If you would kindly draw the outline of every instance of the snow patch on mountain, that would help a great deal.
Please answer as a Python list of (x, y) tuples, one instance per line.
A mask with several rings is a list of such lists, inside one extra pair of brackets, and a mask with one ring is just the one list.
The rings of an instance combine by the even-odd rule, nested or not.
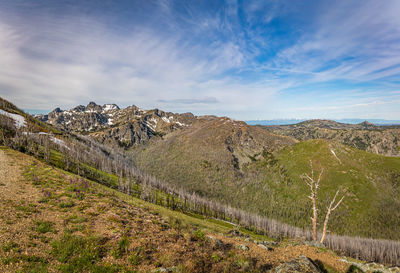
[(119, 107), (117, 105), (113, 104), (105, 104), (103, 107), (103, 111), (106, 111), (119, 110)]
[(14, 120), (15, 124), (15, 126), (18, 128), (22, 128), (20, 127), (26, 126), (26, 122), (24, 117), (20, 115), (16, 114), (13, 114), (8, 112), (1, 109), (0, 110), (0, 114), (1, 114), (10, 118)]
[(183, 127), (184, 126), (189, 126), (186, 124), (182, 123), (178, 121), (174, 122), (177, 124), (178, 124), (178, 125)]

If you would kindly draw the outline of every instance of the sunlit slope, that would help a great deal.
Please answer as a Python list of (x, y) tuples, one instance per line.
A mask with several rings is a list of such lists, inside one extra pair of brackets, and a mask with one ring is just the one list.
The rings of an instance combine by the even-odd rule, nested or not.
[(243, 122), (231, 120), (227, 118), (203, 118), (184, 131), (176, 132), (166, 136), (161, 140), (136, 148), (133, 157), (139, 168), (151, 173), (174, 186), (183, 187), (189, 191), (194, 191), (201, 195), (212, 197), (226, 203), (233, 203), (238, 206), (243, 205), (241, 189), (246, 190), (248, 185), (254, 185), (254, 179), (243, 171), (246, 165), (261, 158), (264, 150), (273, 151), (287, 145), (291, 145), (295, 143), (293, 139), (283, 136), (278, 136), (260, 128), (247, 125)]
[(338, 187), (346, 188), (347, 194), (344, 204), (332, 215), (332, 228), (335, 232), (356, 235), (396, 239), (400, 239), (400, 158), (386, 157), (365, 152), (342, 145), (321, 140), (314, 140), (299, 143), (283, 150), (275, 156), (279, 163), (287, 169), (288, 176), (293, 178), (294, 182), (290, 187), (282, 186), (282, 192), (287, 196), (288, 200), (294, 200), (301, 208), (310, 202), (306, 197), (308, 193), (306, 185), (299, 178), (300, 174), (310, 171), (309, 159), (313, 161), (316, 169), (324, 169), (319, 201), (324, 205), (319, 212), (324, 213), (327, 204)]
[[(311, 223), (310, 219), (311, 213), (308, 186), (301, 180), (300, 175), (310, 171), (309, 159), (313, 161), (316, 170), (324, 169), (319, 198), (320, 222), (322, 222), (326, 208), (338, 187), (346, 189), (347, 195), (343, 204), (332, 214), (329, 228), (333, 233), (379, 238), (400, 239), (400, 158), (386, 157), (351, 148), (347, 146), (324, 140), (314, 140), (302, 142), (292, 145), (282, 145), (273, 149), (247, 150), (247, 154), (239, 151), (251, 145), (226, 145), (226, 138), (216, 133), (208, 135), (202, 129), (200, 131), (175, 136), (156, 143), (143, 149), (137, 150), (135, 156), (138, 164), (141, 168), (170, 183), (201, 194), (222, 202), (302, 227), (309, 228)], [(270, 135), (270, 139), (275, 139), (276, 135)], [(273, 147), (272, 141), (269, 147)], [(236, 152), (239, 156), (235, 157)]]
[(338, 256), (328, 251), (322, 253), (316, 248), (304, 245), (291, 246), (287, 243), (274, 246), (273, 251), (268, 251), (256, 244), (253, 239), (264, 240), (268, 238), (259, 235), (246, 239), (230, 235), (234, 225), (213, 219), (206, 219), (199, 215), (190, 216), (149, 203), (124, 194), (70, 173), (55, 168), (38, 161), (31, 157), (0, 146), (0, 222), (2, 228), (0, 232), (0, 272), (266, 272), (266, 270), (303, 254), (315, 260), (320, 260), (320, 265), (332, 272), (346, 272), (348, 265), (339, 260)]
[(391, 126), (379, 126), (366, 122), (358, 124), (352, 124), (340, 123), (329, 120), (309, 120), (297, 124), (276, 126), (261, 126), (262, 128), (278, 134), (292, 137), (300, 141), (315, 139), (325, 139), (338, 142), (355, 148), (377, 154), (389, 156), (400, 156), (400, 127), (395, 125)]

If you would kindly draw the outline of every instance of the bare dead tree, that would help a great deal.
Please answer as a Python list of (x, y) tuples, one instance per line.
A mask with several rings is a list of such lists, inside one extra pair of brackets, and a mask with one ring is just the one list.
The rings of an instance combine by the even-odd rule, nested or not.
[(310, 188), (311, 194), (309, 197), (312, 202), (313, 216), (311, 219), (312, 220), (313, 232), (313, 240), (316, 241), (317, 239), (317, 224), (318, 212), (317, 205), (318, 191), (321, 178), (324, 170), (322, 169), (319, 175), (317, 180), (315, 180), (314, 175), (314, 169), (312, 163), (310, 159), (311, 175), (305, 174), (302, 175), (302, 177), (305, 182)]
[(323, 243), (324, 243), (326, 237), (327, 227), (329, 219), (330, 214), (341, 204), (345, 196), (344, 194), (339, 201), (335, 204), (336, 199), (340, 191), (340, 187), (336, 192), (327, 210), (326, 216), (324, 221), (323, 230), (322, 236), (320, 242)]
[[(310, 188), (311, 194), (309, 197), (312, 201), (313, 217), (311, 218), (312, 222), (313, 230), (313, 240), (317, 242), (317, 225), (318, 211), (317, 207), (318, 191), (320, 183), (324, 170), (323, 168), (320, 172), (317, 179), (315, 179), (314, 174), (314, 170), (313, 165), (310, 159), (311, 175), (303, 174), (302, 177), (305, 182)], [(326, 236), (328, 223), (330, 215), (342, 202), (345, 196), (344, 194), (338, 202), (336, 202), (336, 198), (338, 197), (340, 191), (340, 187), (336, 192), (333, 198), (328, 207), (323, 226), (323, 231), (322, 236), (320, 242), (324, 243)]]

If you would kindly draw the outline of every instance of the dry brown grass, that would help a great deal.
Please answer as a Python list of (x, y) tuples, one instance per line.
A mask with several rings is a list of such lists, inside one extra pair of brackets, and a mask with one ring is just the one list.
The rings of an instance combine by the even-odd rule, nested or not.
[[(328, 251), (320, 252), (315, 248), (307, 246), (294, 246), (276, 247), (274, 251), (267, 251), (241, 237), (230, 237), (226, 235), (206, 232), (222, 241), (223, 247), (217, 248), (201, 231), (193, 232), (198, 228), (188, 223), (173, 221), (155, 210), (153, 205), (142, 202), (135, 203), (128, 201), (135, 199), (127, 196), (120, 198), (120, 194), (103, 186), (90, 182), (90, 186), (84, 193), (84, 198), (75, 198), (76, 189), (71, 186), (72, 181), (77, 181), (75, 176), (34, 161), (31, 157), (3, 148), (0, 152), (0, 176), (2, 183), (0, 190), (0, 247), (0, 272), (13, 272), (17, 270), (30, 271), (41, 266), (50, 272), (57, 272), (61, 264), (52, 253), (51, 242), (61, 240), (66, 232), (75, 236), (86, 238), (96, 237), (101, 239), (105, 252), (95, 265), (107, 267), (118, 266), (117, 270), (149, 272), (159, 267), (170, 268), (176, 267), (185, 272), (245, 272), (250, 270), (261, 271), (303, 254), (320, 261), (342, 272), (346, 271), (346, 265), (339, 261), (339, 257)], [(126, 253), (117, 251), (123, 237), (129, 242)], [(50, 226), (39, 232), (37, 223), (49, 222)], [(73, 200), (74, 206), (60, 207), (59, 203)], [(249, 251), (237, 248), (238, 244), (249, 246)]]

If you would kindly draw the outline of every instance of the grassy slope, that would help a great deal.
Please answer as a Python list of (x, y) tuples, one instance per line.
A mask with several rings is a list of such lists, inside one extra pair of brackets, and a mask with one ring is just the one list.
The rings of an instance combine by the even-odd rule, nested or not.
[[(335, 232), (368, 237), (400, 239), (400, 158), (380, 156), (326, 141), (322, 140), (313, 140), (299, 143), (291, 147), (286, 148), (277, 154), (277, 159), (288, 171), (288, 175), (293, 178), (293, 186), (284, 188), (283, 192), (291, 199), (296, 201), (298, 205), (303, 206), (304, 202), (310, 202), (305, 197), (308, 193), (304, 183), (298, 177), (303, 173), (310, 173), (309, 159), (313, 160), (316, 169), (324, 168), (325, 172), (322, 180), (320, 194), (320, 202), (327, 206), (327, 201), (331, 199), (338, 187), (343, 187), (347, 189), (347, 196), (343, 205), (332, 215), (332, 228)], [(331, 149), (335, 152), (340, 161), (332, 154)], [(323, 206), (321, 212), (326, 212)]]
[(284, 145), (294, 144), (293, 140), (287, 137), (277, 136), (259, 128), (248, 126), (242, 122), (238, 122), (222, 118), (209, 120), (200, 120), (190, 128), (180, 132), (175, 132), (166, 136), (163, 140), (154, 142), (144, 147), (140, 145), (134, 152), (134, 159), (140, 168), (178, 187), (182, 186), (190, 192), (194, 191), (200, 195), (211, 197), (223, 202), (245, 207), (249, 197), (241, 194), (241, 190), (246, 190), (246, 185), (254, 185), (253, 174), (247, 175), (239, 168), (261, 156), (264, 147), (270, 150), (274, 150)]
[[(272, 251), (265, 251), (255, 244), (238, 237), (230, 237), (225, 234), (233, 229), (232, 225), (215, 220), (189, 216), (157, 206), (123, 194), (99, 184), (85, 180), (67, 172), (50, 167), (18, 152), (2, 148), (0, 152), (0, 161), (2, 168), (0, 174), (2, 178), (0, 197), (0, 271), (45, 272), (49, 271), (76, 272), (86, 271), (95, 272), (148, 272), (159, 267), (169, 268), (178, 272), (257, 272), (303, 254), (322, 261), (331, 272), (345, 271), (346, 267), (333, 253), (306, 246), (281, 246)], [(222, 240), (222, 247), (218, 247), (213, 240), (206, 239), (205, 234), (209, 234)], [(247, 245), (249, 250), (237, 249), (240, 244)]]
[[(392, 239), (400, 239), (400, 195), (399, 191), (400, 167), (400, 158), (385, 157), (369, 153), (324, 140), (315, 140), (302, 142), (273, 153), (262, 153), (250, 158), (249, 162), (242, 164), (240, 170), (234, 168), (231, 155), (224, 145), (218, 142), (218, 136), (193, 138), (191, 134), (170, 138), (136, 151), (136, 158), (139, 166), (163, 180), (226, 203), (302, 227), (310, 227), (310, 206), (306, 184), (298, 177), (303, 173), (310, 172), (309, 160), (312, 159), (316, 168), (324, 168), (325, 172), (320, 190), (320, 210), (323, 214), (328, 201), (334, 194), (339, 185), (346, 187), (349, 193), (343, 205), (337, 209), (331, 217), (330, 230), (339, 234)], [(330, 153), (332, 147), (342, 164)], [(319, 218), (323, 220), (324, 214)]]

